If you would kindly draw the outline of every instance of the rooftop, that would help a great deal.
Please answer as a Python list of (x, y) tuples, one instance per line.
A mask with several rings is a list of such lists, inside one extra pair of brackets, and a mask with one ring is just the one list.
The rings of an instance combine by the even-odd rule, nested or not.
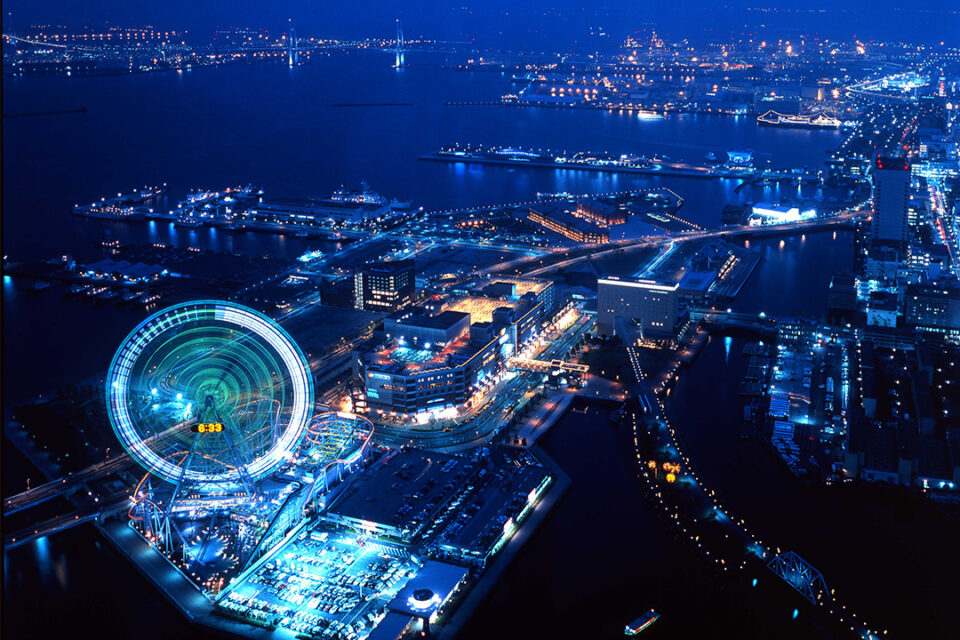
[(416, 575), (407, 584), (388, 605), (389, 609), (396, 612), (421, 617), (428, 617), (438, 610), (442, 605), (455, 591), (460, 584), (467, 576), (470, 571), (466, 568), (435, 561), (427, 561)]
[(469, 296), (456, 301), (449, 307), (448, 312), (453, 311), (469, 314), (472, 323), (488, 322), (492, 321), (493, 312), (497, 309), (505, 307), (512, 308), (517, 306), (513, 303), (501, 300), (483, 297)]
[(468, 336), (462, 336), (456, 340), (441, 347), (434, 346), (430, 349), (412, 347), (398, 340), (392, 340), (374, 351), (368, 352), (366, 359), (368, 363), (372, 364), (385, 371), (392, 373), (412, 373), (420, 370), (427, 371), (447, 367), (449, 356), (456, 354), (464, 354), (470, 351), (470, 342)]
[(365, 471), (357, 475), (352, 483), (329, 510), (341, 516), (415, 532), (429, 521), (434, 512), (464, 478), (469, 471), (468, 462), (463, 459), (445, 454), (416, 449), (392, 451)]

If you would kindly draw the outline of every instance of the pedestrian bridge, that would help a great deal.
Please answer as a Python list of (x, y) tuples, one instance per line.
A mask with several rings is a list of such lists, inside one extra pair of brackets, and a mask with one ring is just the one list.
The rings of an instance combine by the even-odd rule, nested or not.
[(564, 372), (584, 374), (589, 371), (589, 366), (583, 364), (566, 362), (558, 359), (554, 359), (550, 361), (522, 358), (512, 358), (507, 362), (510, 368), (541, 372), (559, 370)]

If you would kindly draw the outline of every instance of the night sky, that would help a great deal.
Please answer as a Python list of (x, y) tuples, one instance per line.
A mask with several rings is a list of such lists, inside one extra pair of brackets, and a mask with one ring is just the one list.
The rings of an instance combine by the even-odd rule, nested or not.
[(605, 40), (613, 44), (641, 26), (652, 23), (662, 32), (674, 37), (717, 38), (760, 30), (764, 37), (806, 34), (832, 38), (896, 39), (933, 44), (960, 35), (960, 4), (954, 0), (921, 0), (904, 4), (901, 0), (832, 0), (759, 2), (755, 0), (673, 0), (669, 2), (546, 0), (521, 2), (506, 0), (406, 0), (402, 2), (380, 0), (322, 1), (298, 0), (169, 0), (162, 2), (131, 2), (127, 0), (94, 0), (86, 3), (73, 0), (7, 0), (3, 3), (4, 31), (22, 29), (38, 24), (57, 24), (69, 27), (136, 26), (150, 25), (162, 29), (187, 29), (200, 40), (208, 40), (216, 26), (262, 27), (274, 32), (284, 31), (289, 17), (294, 18), (302, 34), (342, 37), (392, 37), (394, 18), (403, 20), (408, 36), (474, 40), (478, 45), (530, 50), (603, 47)]

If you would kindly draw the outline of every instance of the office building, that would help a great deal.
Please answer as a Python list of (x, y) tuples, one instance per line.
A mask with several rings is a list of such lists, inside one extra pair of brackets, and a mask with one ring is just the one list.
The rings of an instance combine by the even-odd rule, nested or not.
[(894, 158), (878, 156), (875, 161), (873, 171), (873, 195), (872, 240), (876, 243), (902, 247), (906, 245), (908, 237), (908, 217), (909, 191), (911, 171), (909, 161), (904, 158)]
[(908, 286), (905, 293), (905, 323), (909, 327), (924, 331), (939, 333), (955, 333), (960, 330), (960, 289), (954, 286), (912, 284)]
[(416, 289), (414, 263), (411, 259), (367, 264), (360, 267), (354, 275), (355, 307), (365, 311), (396, 312), (406, 307), (414, 301)]
[(672, 333), (677, 323), (679, 315), (679, 283), (665, 283), (644, 279), (622, 279), (615, 276), (598, 279), (598, 305), (597, 326), (600, 333), (608, 336), (616, 334), (615, 325), (617, 319), (628, 319), (637, 321), (643, 334), (668, 335)]

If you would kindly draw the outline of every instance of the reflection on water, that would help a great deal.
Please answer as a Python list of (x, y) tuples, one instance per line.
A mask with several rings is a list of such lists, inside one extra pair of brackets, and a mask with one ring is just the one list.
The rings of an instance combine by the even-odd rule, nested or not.
[[(756, 128), (752, 120), (686, 115), (645, 122), (627, 114), (580, 110), (445, 106), (445, 102), (503, 95), (509, 81), (497, 74), (457, 74), (426, 63), (395, 74), (378, 54), (348, 54), (318, 60), (293, 70), (267, 64), (198, 69), (186, 74), (150, 74), (65, 80), (52, 77), (4, 79), (5, 111), (32, 111), (62, 102), (87, 104), (82, 127), (70, 118), (24, 118), (4, 123), (3, 154), (18, 161), (4, 164), (4, 253), (21, 260), (67, 251), (80, 258), (104, 238), (127, 243), (162, 243), (292, 258), (308, 250), (334, 251), (341, 245), (259, 233), (188, 229), (157, 221), (129, 224), (74, 218), (71, 205), (148, 183), (168, 182), (172, 189), (163, 206), (170, 207), (192, 187), (218, 188), (249, 182), (261, 184), (273, 197), (323, 197), (342, 185), (357, 187), (364, 178), (380, 193), (432, 209), (531, 200), (537, 191), (584, 193), (667, 186), (685, 197), (683, 217), (713, 227), (725, 202), (819, 196), (784, 185), (736, 191), (736, 181), (655, 177), (420, 162), (416, 158), (450, 142), (659, 155), (699, 162), (705, 152), (750, 146), (770, 166), (815, 165), (839, 139), (839, 133)], [(704, 570), (698, 558), (679, 548), (636, 494), (625, 495), (610, 488), (637, 491), (636, 477), (610, 431), (584, 432), (609, 423), (605, 418), (551, 435), (563, 465), (580, 466), (571, 473), (583, 481), (569, 489), (572, 508), (558, 510), (554, 524), (532, 540), (523, 564), (528, 580), (492, 599), (512, 619), (524, 598), (537, 593), (539, 607), (529, 612), (531, 638), (546, 615), (561, 635), (569, 612), (581, 610), (585, 631), (614, 606), (616, 615), (604, 618), (604, 630), (621, 633), (623, 622), (662, 602), (680, 620), (692, 593), (716, 602), (705, 615), (722, 615), (734, 596)], [(189, 624), (109, 546), (101, 546), (91, 525), (86, 525), (5, 554), (4, 589), (9, 638), (75, 636), (78, 629), (95, 629), (105, 637), (128, 637), (135, 630), (139, 640), (205, 635)], [(25, 285), (4, 277), (4, 391), (12, 396), (39, 392), (104, 371), (119, 341), (144, 313), (117, 309), (109, 313), (50, 293), (22, 296)], [(765, 259), (736, 302), (735, 310), (818, 312), (829, 273), (849, 261), (834, 249), (850, 241), (844, 234), (777, 241), (754, 241)], [(334, 102), (411, 101), (414, 107), (373, 114), (369, 110), (329, 107)], [(602, 522), (605, 531), (584, 527), (583, 522)], [(236, 86), (258, 86), (257, 92), (236, 92)], [(724, 362), (735, 358), (726, 344)]]

